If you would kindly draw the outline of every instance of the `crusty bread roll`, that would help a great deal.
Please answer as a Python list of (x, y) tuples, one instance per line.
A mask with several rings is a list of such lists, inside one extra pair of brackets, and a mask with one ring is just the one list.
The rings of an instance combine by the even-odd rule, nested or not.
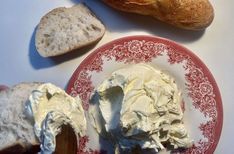
[(32, 119), (27, 118), (25, 110), (25, 105), (31, 92), (38, 87), (42, 83), (21, 83), (11, 88), (0, 91), (0, 154), (19, 154), (27, 152), (31, 153), (35, 153), (40, 151), (39, 141), (38, 140), (34, 133), (33, 124)]
[(42, 18), (36, 30), (35, 43), (37, 50), (42, 57), (48, 57), (60, 55), (82, 47), (96, 42), (101, 39), (104, 34), (105, 30), (104, 26), (87, 7), (83, 4), (79, 4), (69, 8), (62, 7), (54, 9), (48, 13), (44, 16)]
[(214, 12), (213, 8), (211, 4), (208, 0), (103, 0), (105, 3), (119, 10), (123, 11), (136, 13), (144, 15), (148, 15), (153, 17), (157, 19), (175, 26), (178, 27), (185, 29), (194, 30), (199, 30), (204, 29), (210, 25), (214, 17)]

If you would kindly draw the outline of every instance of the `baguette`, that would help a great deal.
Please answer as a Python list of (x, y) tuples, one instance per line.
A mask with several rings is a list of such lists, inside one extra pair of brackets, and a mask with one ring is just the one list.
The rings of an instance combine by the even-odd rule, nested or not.
[(122, 11), (135, 13), (144, 15), (148, 15), (153, 17), (157, 19), (180, 28), (191, 30), (200, 30), (204, 29), (209, 26), (212, 22), (214, 17), (214, 12), (213, 8), (211, 4), (208, 0), (103, 0), (105, 3), (114, 8)]
[(87, 7), (83, 4), (79, 4), (69, 8), (61, 7), (54, 9), (48, 13), (44, 16), (42, 18), (40, 22), (36, 31), (35, 40), (35, 45), (37, 50), (41, 56), (46, 57), (61, 55), (74, 50), (91, 44), (96, 42), (100, 40), (104, 34), (105, 30), (104, 26)]

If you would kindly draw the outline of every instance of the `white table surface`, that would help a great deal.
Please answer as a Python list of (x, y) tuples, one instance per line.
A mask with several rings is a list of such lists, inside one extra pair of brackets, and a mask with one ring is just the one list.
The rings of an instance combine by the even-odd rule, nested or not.
[(229, 0), (219, 1), (211, 0), (215, 10), (215, 17), (211, 26), (202, 32), (194, 32), (181, 30), (147, 17), (124, 13), (121, 13), (110, 8), (105, 5), (99, 0), (86, 0), (86, 4), (90, 7), (103, 22), (107, 28), (107, 32), (101, 41), (93, 48), (85, 49), (77, 53), (73, 53), (57, 58), (43, 58), (38, 55), (34, 45), (35, 29), (41, 17), (50, 10), (56, 7), (63, 6), (71, 6), (79, 2), (79, 0), (61, 0), (57, 1), (53, 0), (7, 0), (1, 2), (0, 9), (0, 84), (11, 86), (21, 82), (41, 81), (46, 82), (51, 82), (65, 89), (72, 74), (84, 58), (96, 48), (107, 42), (124, 36), (144, 34), (151, 34), (157, 36), (164, 37), (175, 41), (192, 50), (206, 65), (212, 73), (219, 87), (222, 96), (224, 116), (222, 134), (215, 153), (220, 154), (230, 154), (234, 153), (234, 143), (232, 139), (234, 136), (234, 124), (233, 120), (234, 116), (234, 108), (233, 104), (234, 96), (233, 83), (234, 73), (234, 0)]

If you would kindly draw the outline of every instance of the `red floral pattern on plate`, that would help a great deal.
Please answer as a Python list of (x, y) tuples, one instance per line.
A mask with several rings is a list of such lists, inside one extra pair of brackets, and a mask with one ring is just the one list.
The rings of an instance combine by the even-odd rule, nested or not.
[[(201, 123), (199, 128), (206, 140), (201, 140), (192, 147), (179, 153), (184, 153), (188, 154), (193, 153), (213, 153), (219, 140), (222, 126), (222, 115), (223, 117), (221, 97), (217, 86), (213, 77), (207, 68), (200, 59), (187, 49), (171, 41), (160, 38), (145, 36), (134, 36), (132, 37), (128, 37), (116, 40), (105, 45), (94, 52), (82, 62), (73, 75), (69, 83), (67, 91), (73, 96), (79, 95), (83, 101), (83, 106), (85, 110), (88, 110), (90, 96), (95, 87), (92, 84), (90, 72), (101, 72), (104, 58), (108, 60), (108, 61), (113, 60), (127, 64), (131, 64), (143, 62), (150, 62), (154, 59), (161, 56), (167, 56), (168, 62), (170, 65), (183, 64), (184, 71), (186, 72), (184, 76), (186, 81), (185, 83), (187, 90), (187, 95), (191, 98), (193, 106), (205, 116), (211, 118), (205, 123)], [(93, 153), (92, 149), (90, 153)]]
[(101, 151), (97, 150), (94, 150), (90, 148), (87, 149), (87, 144), (89, 141), (89, 137), (87, 136), (85, 136), (81, 138), (80, 137), (79, 141), (77, 154), (107, 154), (107, 152), (102, 150)]

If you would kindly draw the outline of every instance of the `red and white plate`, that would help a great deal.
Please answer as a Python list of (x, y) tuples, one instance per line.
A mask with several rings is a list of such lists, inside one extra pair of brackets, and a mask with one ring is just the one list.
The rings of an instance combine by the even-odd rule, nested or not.
[[(203, 62), (192, 52), (172, 41), (161, 38), (148, 36), (131, 36), (112, 41), (97, 49), (84, 60), (78, 67), (70, 79), (67, 89), (68, 93), (73, 96), (79, 95), (83, 102), (83, 107), (87, 112), (89, 108), (89, 100), (92, 93), (98, 85), (107, 78), (109, 77), (112, 72), (122, 67), (138, 63), (146, 63), (162, 70), (174, 77), (183, 94), (184, 110), (184, 122), (189, 132), (190, 136), (195, 142), (194, 146), (181, 153), (191, 154), (204, 153), (213, 153), (217, 145), (221, 133), (223, 118), (222, 102), (219, 90), (213, 76)], [(87, 135), (79, 140), (78, 153), (84, 153), (88, 154), (95, 153), (113, 153), (111, 143), (103, 139), (96, 134), (96, 133), (89, 124), (88, 128)]]

